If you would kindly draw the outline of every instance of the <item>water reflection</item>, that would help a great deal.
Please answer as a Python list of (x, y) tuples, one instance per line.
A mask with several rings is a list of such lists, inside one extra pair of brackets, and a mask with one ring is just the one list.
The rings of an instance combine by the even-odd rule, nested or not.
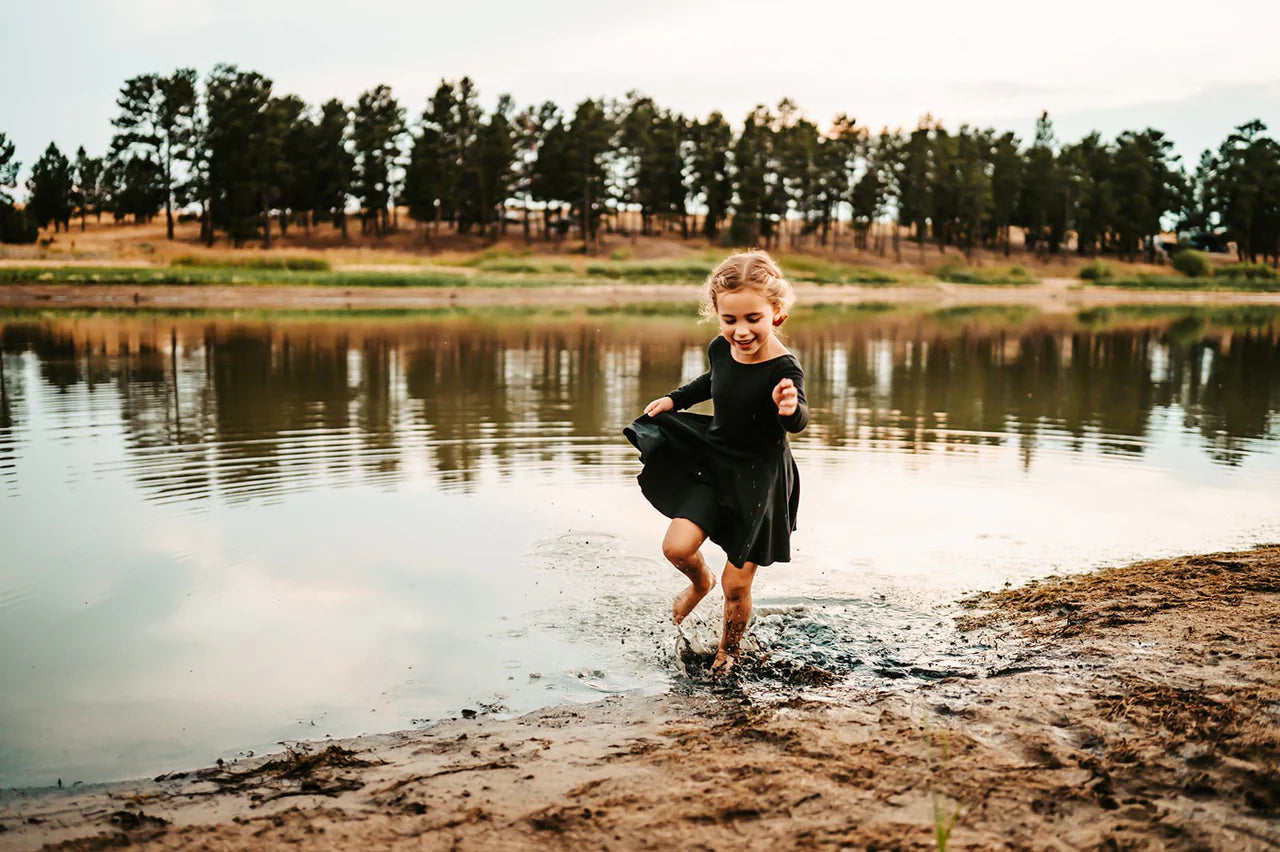
[[(608, 477), (626, 461), (616, 431), (647, 401), (697, 372), (709, 330), (682, 318), (621, 318), (588, 314), (512, 316), (461, 313), (424, 319), (342, 322), (140, 316), (12, 317), (0, 327), (0, 474), (11, 481), (23, 464), (18, 446), (23, 429), (56, 429), (111, 413), (124, 429), (130, 473), (153, 500), (221, 499), (230, 502), (352, 481), (392, 483), (411, 469), (425, 469), (444, 487), (469, 491), (487, 470), (506, 478), (514, 471), (574, 465)], [(1012, 444), (1028, 469), (1046, 443), (1080, 452), (1141, 456), (1164, 414), (1176, 414), (1177, 428), (1200, 434), (1203, 450), (1218, 462), (1238, 465), (1258, 439), (1275, 438), (1275, 413), (1280, 406), (1280, 323), (1271, 315), (1249, 316), (1250, 325), (1222, 325), (1208, 312), (1156, 317), (1108, 314), (1100, 329), (1070, 318), (980, 314), (810, 311), (792, 323), (790, 342), (806, 367), (815, 423), (796, 443), (834, 448), (856, 447), (913, 454)], [(27, 423), (25, 399), (52, 391), (45, 422)]]
[[(663, 562), (658, 545), (665, 524), (634, 487), (635, 454), (618, 433), (645, 402), (701, 371), (710, 330), (680, 314), (485, 311), (403, 316), (279, 317), (29, 314), (0, 316), (0, 685), (0, 785), (125, 777), (199, 765), (291, 738), (392, 730), (486, 702), (519, 711), (620, 690), (668, 688), (678, 677), (675, 630), (665, 619), (682, 578)], [(807, 368), (813, 425), (794, 441), (805, 487), (793, 561), (759, 580), (757, 638), (772, 659), (875, 680), (985, 663), (944, 637), (937, 609), (967, 590), (1129, 559), (1274, 541), (1279, 515), (1280, 322), (1274, 313), (1103, 312), (1077, 317), (965, 310), (920, 314), (875, 307), (801, 312), (788, 324), (791, 344)], [(715, 640), (716, 603), (700, 614)]]

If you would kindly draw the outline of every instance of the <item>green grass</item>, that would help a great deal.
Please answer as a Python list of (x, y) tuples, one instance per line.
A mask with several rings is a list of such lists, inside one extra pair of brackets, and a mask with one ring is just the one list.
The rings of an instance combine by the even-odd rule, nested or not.
[(505, 258), (488, 259), (472, 265), (481, 272), (512, 274), (572, 275), (576, 272), (573, 264), (567, 261), (542, 258), (526, 257), (522, 258)]
[(983, 267), (974, 268), (962, 263), (946, 263), (933, 269), (933, 273), (939, 280), (951, 283), (983, 285), (1028, 285), (1037, 283), (1039, 279), (1034, 273), (1019, 265)]
[(892, 274), (879, 270), (830, 260), (825, 258), (803, 255), (785, 255), (779, 258), (779, 262), (788, 278), (794, 281), (806, 281), (821, 284), (851, 284), (886, 285), (899, 283), (899, 278)]
[(1213, 273), (1215, 278), (1230, 280), (1234, 282), (1239, 280), (1277, 282), (1280, 278), (1280, 273), (1274, 268), (1265, 264), (1259, 263), (1240, 262), (1222, 266), (1215, 269)]
[(648, 282), (672, 282), (697, 284), (705, 280), (712, 267), (700, 261), (674, 260), (655, 260), (637, 261), (623, 261), (591, 262), (586, 265), (586, 272), (589, 277)]
[(1081, 280), (1095, 282), (1104, 282), (1109, 281), (1115, 277), (1115, 270), (1113, 266), (1101, 260), (1094, 260), (1080, 269), (1076, 276)]

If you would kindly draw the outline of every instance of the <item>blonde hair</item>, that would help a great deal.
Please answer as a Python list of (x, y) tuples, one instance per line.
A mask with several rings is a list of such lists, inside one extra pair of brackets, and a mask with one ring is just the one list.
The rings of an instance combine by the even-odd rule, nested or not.
[(756, 249), (733, 254), (718, 264), (705, 281), (699, 306), (700, 314), (708, 321), (718, 316), (718, 295), (749, 287), (758, 291), (781, 316), (786, 317), (795, 298), (791, 284), (786, 280), (777, 262), (766, 251)]

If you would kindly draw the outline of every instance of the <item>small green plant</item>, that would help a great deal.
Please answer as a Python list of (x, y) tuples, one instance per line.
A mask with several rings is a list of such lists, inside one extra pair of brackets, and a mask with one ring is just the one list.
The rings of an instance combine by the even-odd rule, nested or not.
[(939, 852), (945, 852), (950, 835), (962, 809), (957, 803), (948, 815), (947, 811), (948, 799), (944, 796), (940, 796), (936, 790), (931, 790), (930, 794), (936, 846)]
[(1174, 254), (1171, 261), (1173, 267), (1180, 273), (1189, 278), (1205, 278), (1211, 276), (1212, 272), (1207, 257), (1201, 252), (1189, 249), (1185, 249)]
[(621, 261), (630, 260), (632, 257), (632, 251), (628, 248), (619, 248), (612, 251), (609, 256), (612, 261)]
[(1081, 280), (1099, 282), (1112, 280), (1115, 276), (1114, 268), (1111, 265), (1099, 260), (1094, 260), (1080, 269), (1076, 276)]
[(962, 804), (950, 800), (936, 789), (934, 781), (940, 770), (950, 760), (949, 737), (947, 730), (932, 731), (926, 722), (925, 728), (926, 740), (928, 745), (929, 787), (931, 810), (934, 827), (935, 844), (939, 852), (945, 852), (950, 836), (963, 809)]

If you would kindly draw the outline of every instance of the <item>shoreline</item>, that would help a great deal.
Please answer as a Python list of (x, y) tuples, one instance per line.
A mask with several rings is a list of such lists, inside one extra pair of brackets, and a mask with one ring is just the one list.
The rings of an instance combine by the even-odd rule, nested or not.
[[(291, 284), (134, 285), (130, 284), (44, 284), (0, 284), (0, 308), (16, 309), (301, 310), (305, 309), (360, 310), (428, 310), (441, 308), (527, 305), (605, 307), (645, 304), (695, 302), (697, 294), (695, 285), (626, 283), (525, 287), (352, 287)], [(949, 284), (940, 281), (913, 286), (881, 286), (796, 284), (796, 297), (800, 305), (873, 303), (908, 306), (1002, 305), (1032, 307), (1046, 313), (1064, 313), (1090, 308), (1129, 305), (1214, 306), (1239, 305), (1280, 305), (1280, 292), (1234, 291), (1145, 290), (1081, 285), (1073, 279), (1048, 279), (1039, 284), (1014, 286)]]
[(57, 790), (0, 790), (0, 847), (94, 849), (136, 844), (148, 848), (423, 848), (671, 848), (677, 846), (768, 848), (935, 848), (935, 832), (955, 815), (949, 848), (1273, 848), (1280, 835), (1280, 544), (1250, 550), (1156, 560), (977, 595), (957, 619), (961, 629), (1020, 657), (1021, 663), (974, 678), (947, 678), (909, 692), (866, 692), (836, 701), (798, 694), (780, 703), (752, 702), (731, 688), (549, 708), (514, 719), (465, 718), (418, 730), (294, 746), (285, 753), (156, 778)]

